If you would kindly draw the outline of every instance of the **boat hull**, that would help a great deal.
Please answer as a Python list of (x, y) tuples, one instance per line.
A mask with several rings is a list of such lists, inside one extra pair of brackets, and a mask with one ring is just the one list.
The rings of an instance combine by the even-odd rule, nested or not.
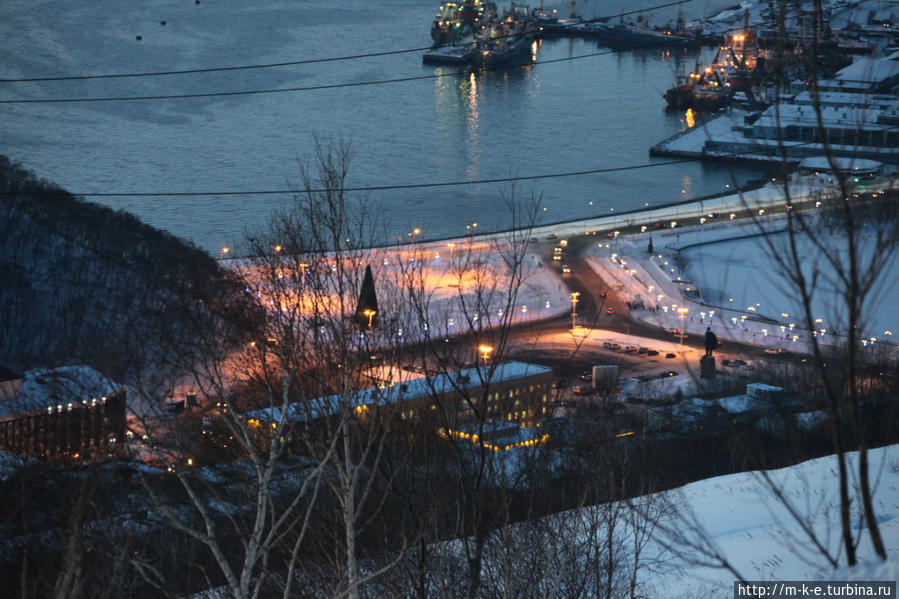
[(619, 25), (609, 25), (595, 24), (591, 29), (596, 38), (601, 42), (609, 46), (636, 48), (654, 48), (693, 47), (698, 45), (698, 38), (668, 34), (651, 30)]
[(476, 48), (471, 54), (471, 62), (474, 67), (492, 68), (517, 64), (523, 65), (530, 64), (530, 54), (531, 40), (528, 38), (521, 38), (507, 43), (501, 48)]

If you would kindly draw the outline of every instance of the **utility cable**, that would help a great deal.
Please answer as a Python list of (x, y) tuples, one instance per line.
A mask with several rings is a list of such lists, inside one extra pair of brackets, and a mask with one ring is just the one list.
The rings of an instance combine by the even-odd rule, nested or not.
[[(0, 78), (0, 83), (45, 82), (148, 77), (248, 70), (253, 70), (343, 61), (402, 54), (430, 50), (431, 46), (374, 52), (342, 56), (259, 64), (158, 71), (130, 73), (95, 74), (20, 78)], [(624, 12), (581, 22), (596, 22), (688, 3), (693, 0), (677, 0), (643, 9)], [(573, 23), (561, 26), (557, 29), (568, 29), (576, 26), (581, 23)], [(501, 39), (512, 35), (495, 38)]]
[[(286, 93), (368, 86), (424, 80), (432, 80), (450, 77), (463, 77), (485, 72), (496, 72), (516, 69), (521, 67), (552, 64), (618, 53), (620, 50), (613, 49), (604, 51), (535, 62), (530, 61), (486, 69), (473, 69), (461, 71), (357, 82), (350, 82), (296, 87), (219, 92), (208, 92), (188, 94), (147, 95), (135, 96), (70, 98), (40, 98), (34, 99), (0, 100), (0, 104), (38, 104), (61, 103), (89, 103), (123, 101), (138, 101), (205, 98)], [(670, 46), (666, 39), (656, 43), (649, 43), (637, 46), (627, 46), (628, 50)]]
[(214, 196), (255, 196), (297, 194), (302, 193), (353, 192), (364, 192), (461, 186), (512, 182), (570, 177), (637, 170), (693, 162), (693, 159), (679, 159), (669, 161), (617, 167), (535, 175), (474, 180), (391, 185), (312, 189), (301, 189), (226, 191), (171, 192), (68, 192), (64, 190), (43, 192), (13, 191), (0, 191), (0, 196), (28, 195), (45, 196), (65, 192), (75, 196), (88, 197), (191, 197)]

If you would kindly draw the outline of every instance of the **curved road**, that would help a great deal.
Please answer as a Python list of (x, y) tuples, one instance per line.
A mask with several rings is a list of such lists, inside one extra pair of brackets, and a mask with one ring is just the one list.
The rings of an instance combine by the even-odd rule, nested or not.
[[(582, 254), (596, 242), (597, 236), (578, 236), (570, 239), (563, 251), (563, 260), (553, 262), (552, 255), (558, 241), (538, 241), (538, 248), (546, 263), (561, 271), (561, 263), (567, 265), (572, 272), (560, 275), (570, 292), (579, 292), (577, 307), (577, 324), (589, 329), (594, 328), (614, 331), (670, 343), (681, 341), (660, 328), (647, 325), (632, 318), (626, 304), (627, 298), (622, 297), (595, 272), (591, 269)], [(547, 359), (546, 348), (541, 348), (541, 339), (550, 339), (556, 335), (567, 333), (571, 330), (571, 317), (566, 315), (534, 323), (527, 323), (516, 326), (510, 333), (510, 338), (520, 349), (531, 345), (532, 350), (521, 349), (514, 353), (537, 360), (543, 357)], [(659, 361), (647, 362), (644, 357), (625, 354), (611, 350), (597, 350), (602, 355), (612, 358), (626, 368), (659, 368)], [(732, 357), (760, 358), (765, 355), (762, 348), (726, 340), (723, 352)], [(684, 345), (704, 352), (703, 337), (694, 335), (684, 339)], [(591, 347), (588, 355), (572, 357), (573, 361), (585, 363), (598, 352)], [(554, 361), (563, 368), (565, 360), (564, 355), (558, 355)], [(603, 292), (607, 293), (607, 297), (601, 297)], [(611, 307), (613, 314), (607, 312)], [(721, 350), (716, 355), (720, 358)]]

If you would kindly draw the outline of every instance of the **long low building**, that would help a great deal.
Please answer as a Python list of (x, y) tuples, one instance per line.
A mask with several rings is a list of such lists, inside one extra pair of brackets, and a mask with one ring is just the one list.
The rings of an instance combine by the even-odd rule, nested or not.
[(401, 420), (438, 420), (438, 414), (454, 426), (482, 418), (489, 418), (514, 422), (523, 426), (531, 426), (548, 416), (552, 375), (551, 368), (515, 361), (466, 369), (459, 372), (412, 378), (407, 374), (397, 377), (391, 382), (368, 388), (290, 404), (284, 414), (279, 406), (248, 412), (245, 416), (252, 425), (306, 422), (338, 415), (345, 403), (358, 415), (369, 414), (381, 408), (388, 408), (391, 415)]

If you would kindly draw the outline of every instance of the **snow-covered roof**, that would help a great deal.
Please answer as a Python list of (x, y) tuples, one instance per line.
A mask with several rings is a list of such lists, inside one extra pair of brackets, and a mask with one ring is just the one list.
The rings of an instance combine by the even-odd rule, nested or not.
[(885, 57), (881, 58), (861, 58), (839, 71), (835, 79), (847, 81), (882, 82), (893, 77), (899, 76), (899, 50)]
[[(867, 130), (877, 130), (892, 129), (891, 125), (877, 123), (878, 117), (882, 114), (881, 110), (870, 108), (857, 108), (822, 106), (820, 109), (822, 122), (826, 127), (855, 128), (862, 126)], [(817, 112), (808, 106), (789, 104), (773, 105), (764, 111), (757, 122), (756, 127), (782, 128), (791, 125), (805, 126), (814, 128), (818, 128)]]
[[(852, 171), (865, 171), (878, 170), (882, 168), (883, 164), (877, 161), (858, 158), (833, 157), (835, 163), (840, 170), (845, 172)], [(831, 171), (831, 164), (827, 157), (821, 156), (814, 156), (803, 159), (799, 165), (799, 169), (827, 172)]]
[(767, 406), (756, 399), (752, 398), (747, 395), (737, 395), (718, 399), (716, 403), (724, 410), (731, 414), (737, 414), (767, 408)]
[[(879, 94), (864, 94), (834, 91), (819, 92), (817, 100), (821, 106), (844, 107), (861, 107), (877, 109), (885, 109), (896, 105), (897, 101), (896, 96)], [(792, 100), (795, 105), (814, 105), (815, 101), (810, 91), (803, 91)]]
[(113, 394), (122, 387), (92, 368), (83, 365), (46, 369), (38, 369), (25, 372), (21, 394), (16, 398), (0, 401), (0, 418), (25, 412), (44, 409), (48, 407), (84, 401)]
[[(288, 405), (285, 421), (306, 421), (337, 414), (343, 401), (349, 401), (352, 408), (375, 405), (384, 405), (427, 397), (433, 393), (440, 394), (457, 389), (472, 389), (487, 383), (488, 370), (483, 367), (476, 367), (457, 372), (397, 382), (384, 388), (374, 387), (362, 390), (354, 390), (345, 397), (339, 394), (318, 398), (305, 402), (296, 402)], [(490, 385), (535, 375), (550, 373), (550, 368), (538, 365), (514, 361), (498, 364), (489, 381)], [(269, 422), (281, 422), (282, 412), (280, 406), (253, 411), (246, 414), (248, 418)]]

